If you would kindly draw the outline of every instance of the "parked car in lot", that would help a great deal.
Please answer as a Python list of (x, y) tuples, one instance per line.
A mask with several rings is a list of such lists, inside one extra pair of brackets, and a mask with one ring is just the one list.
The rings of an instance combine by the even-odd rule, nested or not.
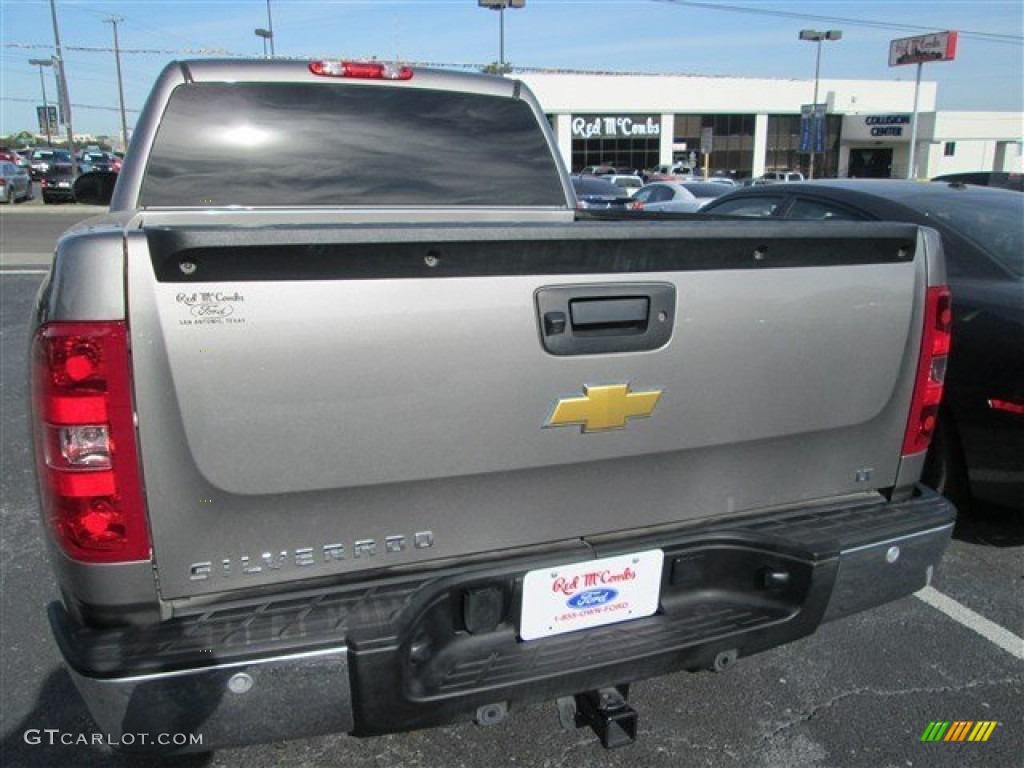
[(630, 196), (634, 195), (644, 184), (643, 180), (639, 175), (633, 174), (614, 174), (601, 177), (620, 188)]
[(31, 159), (31, 176), (33, 180), (41, 180), (54, 164), (71, 164), (72, 160), (71, 154), (65, 150), (41, 149), (33, 152)]
[(820, 181), (738, 189), (709, 204), (702, 212), (792, 219), (905, 221), (933, 227), (942, 234), (953, 301), (953, 346), (946, 375), (945, 398), (939, 412), (937, 436), (928, 455), (924, 480), (964, 506), (972, 497), (1024, 510), (1024, 224), (1024, 198), (1017, 192), (966, 185), (960, 182), (923, 184), (913, 181), (861, 179)]
[(705, 179), (705, 181), (726, 186), (731, 188), (739, 185), (736, 180), (728, 176), (719, 176), (713, 175)]
[(1024, 174), (1006, 172), (980, 171), (978, 172), (965, 172), (940, 175), (932, 178), (932, 181), (957, 182), (976, 185), (996, 187), (1024, 192)]
[(0, 163), (0, 202), (12, 204), (20, 200), (32, 199), (32, 183), (29, 173), (12, 162), (4, 161)]
[(45, 205), (59, 202), (76, 202), (73, 190), (74, 174), (72, 165), (61, 163), (52, 166), (40, 180), (42, 198)]
[(86, 151), (81, 154), (80, 161), (80, 169), (81, 173), (85, 173), (93, 171), (104, 171), (109, 172), (119, 170), (120, 163), (115, 164), (116, 157), (113, 154), (101, 151)]
[(585, 166), (579, 173), (580, 176), (605, 176), (615, 174), (616, 170), (611, 164), (600, 164), (600, 165)]
[(693, 167), (688, 164), (677, 162), (676, 163), (659, 165), (647, 171), (645, 177), (648, 182), (657, 181), (673, 181), (682, 177), (694, 179), (696, 173)]
[(0, 162), (9, 162), (19, 166), (22, 161), (22, 157), (15, 152), (14, 150), (0, 149)]
[(700, 208), (701, 204), (697, 197), (681, 183), (669, 181), (659, 181), (647, 184), (635, 193), (632, 197), (634, 209), (655, 212), (677, 212), (690, 213), (695, 212)]
[(27, 171), (31, 171), (31, 159), (34, 149), (32, 148), (25, 148), (13, 150), (16, 160), (14, 161), (18, 166), (23, 168)]
[(757, 186), (784, 183), (802, 182), (806, 180), (801, 172), (793, 171), (769, 171), (759, 177), (743, 180), (743, 186)]
[(694, 195), (701, 207), (702, 207), (721, 196), (731, 191), (734, 187), (718, 182), (710, 181), (691, 181), (679, 180), (678, 184), (689, 192)]
[(605, 179), (592, 176), (572, 176), (571, 180), (577, 200), (577, 207), (583, 209), (608, 210), (627, 210), (630, 206), (631, 198), (626, 191)]

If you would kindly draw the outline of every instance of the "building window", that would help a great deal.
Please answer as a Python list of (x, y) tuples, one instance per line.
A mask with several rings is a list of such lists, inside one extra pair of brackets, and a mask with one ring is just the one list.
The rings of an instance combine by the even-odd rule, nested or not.
[(617, 169), (641, 171), (657, 165), (659, 153), (659, 138), (595, 138), (593, 139), (574, 139), (572, 143), (572, 153), (571, 166), (573, 172), (578, 172), (587, 166), (600, 165), (611, 165)]
[(946, 142), (944, 146), (944, 156), (949, 157), (955, 156), (956, 146), (955, 140), (950, 142)]
[(676, 115), (673, 142), (677, 146), (685, 144), (688, 150), (673, 152), (673, 160), (692, 160), (703, 169), (705, 159), (700, 152), (702, 129), (712, 129), (712, 151), (708, 164), (712, 174), (736, 177), (749, 176), (753, 168), (754, 115), (734, 114), (714, 115)]

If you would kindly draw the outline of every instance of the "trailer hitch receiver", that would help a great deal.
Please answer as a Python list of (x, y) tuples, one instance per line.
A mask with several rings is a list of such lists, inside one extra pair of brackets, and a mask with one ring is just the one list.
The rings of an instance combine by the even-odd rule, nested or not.
[[(602, 745), (607, 749), (628, 745), (636, 742), (638, 714), (627, 702), (628, 686), (619, 686), (600, 689), (579, 694), (572, 698), (560, 699), (558, 703), (560, 715), (564, 726), (571, 724), (577, 727), (589, 726), (598, 737)], [(570, 722), (566, 716), (571, 709), (573, 717)]]

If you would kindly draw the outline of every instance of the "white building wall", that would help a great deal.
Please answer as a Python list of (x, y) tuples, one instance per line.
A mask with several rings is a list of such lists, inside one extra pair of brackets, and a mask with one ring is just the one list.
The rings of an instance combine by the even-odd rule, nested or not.
[[(674, 134), (675, 115), (671, 113), (666, 113), (661, 115), (662, 125), (662, 139), (659, 146), (659, 165), (664, 165), (671, 164), (673, 160), (673, 153), (672, 138)], [(668, 141), (664, 140), (667, 135)]]
[[(594, 114), (598, 113), (767, 114), (799, 114), (800, 105), (813, 101), (814, 79), (791, 80), (673, 75), (651, 75), (516, 73), (517, 77), (528, 85), (548, 113)], [(818, 98), (828, 101), (833, 112), (853, 112), (912, 111), (915, 83), (899, 81), (866, 81), (821, 79)], [(919, 111), (935, 110), (937, 88), (935, 82), (922, 82)]]
[(571, 120), (571, 115), (567, 114), (557, 114), (554, 119), (555, 134), (559, 151), (566, 165), (567, 169), (571, 169), (571, 151), (572, 143)]
[[(920, 133), (927, 158), (927, 166), (922, 166), (921, 174), (928, 177), (951, 173), (989, 170), (1024, 173), (1021, 148), (1024, 141), (1024, 116), (1018, 113), (968, 112), (938, 112), (922, 116)], [(946, 148), (951, 142), (953, 155), (946, 155)]]
[(753, 160), (752, 177), (755, 178), (764, 175), (766, 169), (765, 164), (765, 159), (767, 156), (767, 133), (768, 115), (763, 113), (755, 115), (755, 129), (753, 153)]

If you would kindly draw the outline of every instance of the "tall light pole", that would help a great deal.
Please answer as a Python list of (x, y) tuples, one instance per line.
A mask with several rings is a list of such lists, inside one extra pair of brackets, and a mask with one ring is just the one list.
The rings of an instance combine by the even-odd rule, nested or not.
[(268, 38), (271, 42), (271, 48), (272, 46), (272, 32), (266, 29), (260, 28), (254, 29), (254, 34), (263, 39), (263, 57), (268, 59), (268, 51), (267, 44)]
[(111, 16), (104, 21), (112, 24), (113, 30), (113, 37), (116, 68), (118, 87), (120, 112), (121, 128), (121, 147), (122, 151), (126, 150), (128, 139), (123, 88), (122, 72), (120, 59), (117, 23), (124, 21), (123, 18)]
[(59, 85), (59, 92), (58, 97), (63, 109), (67, 134), (68, 148), (70, 155), (73, 175), (77, 175), (78, 167), (75, 152), (70, 99), (68, 85), (64, 65), (55, 5), (55, 0), (50, 0), (50, 4), (56, 51), (55, 61)]
[(812, 138), (808, 174), (809, 180), (814, 178), (815, 155), (816, 153), (815, 138), (818, 134), (818, 128), (817, 123), (819, 118), (818, 105), (822, 41), (839, 41), (842, 37), (842, 30), (830, 30), (822, 31), (811, 29), (800, 30), (799, 40), (815, 42), (817, 47), (811, 121), (812, 129), (811, 134)]
[(499, 12), (499, 66), (503, 72), (505, 68), (504, 37), (504, 10), (507, 8), (524, 8), (526, 0), (478, 0), (478, 6)]
[(52, 147), (52, 139), (50, 127), (49, 112), (45, 83), (43, 72), (43, 67), (52, 67), (53, 63), (52, 59), (29, 59), (29, 65), (39, 66), (39, 71), (43, 102), (43, 109), (45, 129), (47, 140), (47, 145)]
[(268, 25), (267, 30), (268, 34), (264, 41), (269, 40), (270, 48), (270, 58), (275, 58), (273, 26), (272, 22), (271, 7), (270, 0), (266, 0), (267, 9)]

